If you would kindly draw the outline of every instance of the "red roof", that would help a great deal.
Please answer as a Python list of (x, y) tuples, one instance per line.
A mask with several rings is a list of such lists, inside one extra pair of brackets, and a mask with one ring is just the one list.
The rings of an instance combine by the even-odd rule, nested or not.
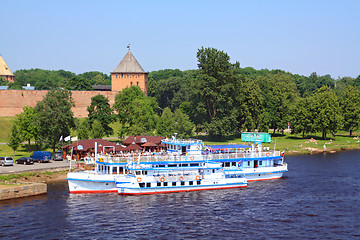
[(129, 145), (124, 149), (128, 151), (133, 150), (140, 150), (144, 149), (140, 146), (134, 143), (133, 143)]
[(158, 145), (162, 142), (160, 141), (164, 139), (167, 137), (157, 136), (148, 136), (136, 135), (132, 135), (123, 141), (123, 144), (127, 146), (133, 143), (134, 142), (139, 145), (142, 144), (149, 142), (150, 142), (154, 143)]
[(159, 146), (155, 143), (149, 142), (147, 142), (141, 145), (143, 147), (155, 147)]
[[(120, 145), (118, 145), (115, 143), (102, 139), (88, 139), (84, 140), (80, 140), (69, 145), (63, 147), (63, 149), (67, 149), (72, 148), (75, 150), (79, 150), (78, 147), (79, 146), (81, 145), (84, 148), (80, 151), (88, 151), (89, 149), (92, 151), (94, 151), (95, 147), (95, 142), (97, 142), (97, 151), (99, 152), (103, 151), (105, 145), (105, 147), (107, 147), (111, 146), (115, 147), (115, 151), (123, 151), (125, 148)], [(110, 151), (108, 149), (112, 150), (112, 148), (105, 148), (106, 151)]]

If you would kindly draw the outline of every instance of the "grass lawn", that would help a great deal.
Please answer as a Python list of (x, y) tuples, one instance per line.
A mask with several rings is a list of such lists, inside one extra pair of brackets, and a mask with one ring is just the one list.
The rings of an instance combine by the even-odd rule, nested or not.
[(13, 124), (13, 119), (14, 121), (15, 117), (0, 117), (0, 142), (6, 142), (8, 141), (8, 137), (11, 132), (11, 128)]

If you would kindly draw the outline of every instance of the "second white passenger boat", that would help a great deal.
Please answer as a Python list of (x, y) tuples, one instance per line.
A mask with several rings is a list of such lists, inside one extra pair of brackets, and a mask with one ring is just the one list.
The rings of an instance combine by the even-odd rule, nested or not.
[(192, 167), (188, 166), (184, 167), (173, 167), (170, 169), (167, 167), (148, 168), (143, 165), (139, 165), (132, 169), (130, 169), (126, 177), (115, 177), (117, 189), (119, 194), (137, 195), (142, 194), (152, 194), (178, 192), (193, 191), (237, 188), (245, 188), (247, 185), (247, 180), (242, 175), (236, 174), (225, 174), (220, 163), (206, 163), (199, 167)]

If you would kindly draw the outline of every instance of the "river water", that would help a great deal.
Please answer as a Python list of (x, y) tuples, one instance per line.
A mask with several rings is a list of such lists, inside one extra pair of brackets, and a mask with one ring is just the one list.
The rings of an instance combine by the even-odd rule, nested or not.
[(360, 239), (360, 151), (347, 151), (340, 153), (290, 157), (285, 157), (290, 170), (283, 179), (259, 182), (250, 182), (246, 189), (236, 189), (135, 196), (122, 196), (115, 194), (95, 194), (69, 195), (66, 182), (48, 184), (48, 194), (46, 195), (0, 202), (0, 219), (1, 225), (0, 238), (7, 239), (117, 239), (121, 238), (134, 239), (288, 239)]

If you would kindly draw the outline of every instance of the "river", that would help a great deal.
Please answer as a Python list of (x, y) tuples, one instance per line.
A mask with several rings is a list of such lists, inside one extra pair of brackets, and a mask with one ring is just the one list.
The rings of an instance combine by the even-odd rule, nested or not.
[(1, 225), (0, 238), (9, 239), (117, 239), (121, 238), (134, 239), (279, 239), (360, 239), (360, 151), (346, 151), (340, 153), (303, 156), (289, 156), (285, 158), (290, 170), (283, 179), (250, 183), (246, 189), (236, 189), (135, 196), (122, 196), (115, 194), (85, 194), (69, 195), (66, 182), (48, 184), (48, 195), (0, 201), (0, 214)]

